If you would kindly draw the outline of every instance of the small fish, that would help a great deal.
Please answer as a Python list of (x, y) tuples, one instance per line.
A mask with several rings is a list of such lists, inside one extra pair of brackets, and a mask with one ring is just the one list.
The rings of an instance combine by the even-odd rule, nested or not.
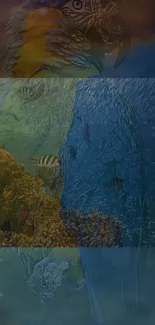
[(123, 186), (124, 182), (124, 180), (120, 178), (116, 177), (112, 178), (106, 185), (106, 187), (117, 187), (118, 188)]
[(74, 159), (75, 161), (77, 154), (77, 152), (74, 146), (70, 145), (70, 149), (69, 147), (70, 151), (70, 155), (73, 161)]
[(26, 102), (34, 101), (38, 99), (42, 94), (44, 91), (44, 84), (39, 84), (41, 85), (38, 85), (31, 87), (24, 86), (17, 90), (17, 92), (21, 98), (22, 99)]
[(52, 168), (60, 167), (61, 163), (59, 158), (53, 155), (45, 155), (39, 158), (29, 158), (32, 160), (35, 162), (36, 162), (37, 166), (43, 167)]

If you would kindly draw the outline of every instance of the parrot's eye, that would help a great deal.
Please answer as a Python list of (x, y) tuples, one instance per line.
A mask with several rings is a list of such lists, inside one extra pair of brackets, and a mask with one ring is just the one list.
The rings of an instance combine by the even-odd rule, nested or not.
[(84, 9), (84, 2), (81, 0), (73, 0), (66, 2), (67, 3), (63, 6), (62, 7), (63, 9), (71, 11), (80, 11)]
[(77, 10), (81, 10), (83, 6), (82, 1), (78, 0), (73, 0), (72, 4), (73, 8)]

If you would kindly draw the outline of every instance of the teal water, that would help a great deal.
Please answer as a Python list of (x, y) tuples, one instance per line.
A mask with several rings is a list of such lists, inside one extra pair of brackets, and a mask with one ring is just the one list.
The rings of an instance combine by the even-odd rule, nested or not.
[[(104, 249), (103, 266), (98, 264), (99, 260), (93, 260), (90, 267), (98, 270), (98, 275), (96, 285), (96, 291), (100, 306), (103, 316), (103, 320), (102, 324), (129, 324), (154, 324), (154, 297), (155, 293), (154, 280), (154, 273), (155, 269), (154, 258), (154, 249), (150, 250), (145, 271), (142, 275), (143, 258), (146, 254), (145, 250), (142, 251), (139, 266), (139, 268), (133, 269), (131, 262), (128, 258), (128, 253), (127, 249), (109, 250)], [(4, 325), (19, 324), (27, 325), (31, 324), (36, 325), (56, 323), (57, 324), (74, 324), (94, 324), (91, 313), (87, 291), (84, 289), (80, 292), (71, 292), (67, 293), (63, 287), (54, 300), (44, 304), (41, 304), (38, 297), (32, 294), (27, 285), (25, 275), (25, 271), (20, 259), (14, 249), (0, 249), (0, 286), (1, 292), (0, 303), (1, 321)], [(135, 252), (134, 249), (130, 251), (132, 259)], [(87, 249), (87, 257), (91, 254), (90, 249)]]
[[(150, 238), (152, 247), (154, 242), (154, 130), (154, 81), (150, 79), (91, 79), (78, 83), (75, 96), (75, 89), (71, 84), (71, 80), (67, 79), (56, 86), (56, 91), (53, 82), (49, 87), (49, 80), (46, 86), (50, 88), (44, 97), (32, 103), (26, 103), (17, 98), (17, 94), (12, 85), (4, 85), (1, 89), (1, 102), (0, 111), (1, 123), (0, 134), (1, 144), (14, 155), (18, 162), (23, 163), (30, 172), (34, 172), (28, 157), (49, 153), (58, 153), (63, 145), (63, 168), (67, 175), (62, 200), (62, 207), (75, 207), (89, 213), (93, 207), (98, 208), (106, 214), (112, 214), (119, 218), (125, 226), (127, 236), (125, 242), (126, 248), (118, 249), (81, 249), (81, 254), (86, 280), (85, 286), (79, 291), (69, 290), (66, 285), (62, 285), (55, 298), (47, 303), (41, 303), (40, 298), (32, 293), (28, 286), (24, 268), (20, 258), (14, 249), (1, 249), (0, 280), (0, 302), (3, 324), (46, 325), (53, 323), (60, 324), (70, 324), (74, 323), (99, 325), (136, 324), (154, 324), (154, 250), (149, 248)], [(106, 180), (116, 171), (125, 181), (125, 192), (121, 193), (121, 205), (119, 199), (119, 194), (112, 190), (110, 193), (104, 190), (102, 180), (98, 185), (94, 194), (88, 199), (82, 196), (82, 201), (76, 199), (88, 189), (83, 181), (84, 177), (89, 180), (89, 185), (93, 185), (95, 180), (100, 178), (102, 173)], [(90, 147), (81, 134), (81, 120), (90, 123)], [(77, 158), (74, 164), (67, 149), (70, 144), (74, 145), (77, 151)], [(19, 120), (13, 119), (8, 113), (13, 112), (18, 116)], [(128, 248), (133, 242), (138, 248)], [(61, 90), (61, 99), (56, 95)], [(151, 234), (148, 225), (148, 219), (151, 226)], [(147, 201), (143, 200), (144, 196), (147, 197)], [(103, 158), (97, 161), (98, 156)]]
[(44, 324), (51, 324), (51, 321), (58, 324), (68, 324), (72, 324), (73, 320), (76, 325), (81, 321), (81, 315), (90, 321), (89, 308), (89, 304), (85, 290), (80, 293), (69, 292), (61, 288), (54, 300), (52, 300), (47, 303), (41, 303), (40, 298), (32, 293), (28, 286), (24, 267), (20, 258), (17, 254), (17, 252), (14, 248), (6, 249), (1, 248), (0, 253), (0, 290), (1, 294), (0, 301), (1, 322), (5, 325), (18, 324), (28, 325), (29, 324), (37, 325)]

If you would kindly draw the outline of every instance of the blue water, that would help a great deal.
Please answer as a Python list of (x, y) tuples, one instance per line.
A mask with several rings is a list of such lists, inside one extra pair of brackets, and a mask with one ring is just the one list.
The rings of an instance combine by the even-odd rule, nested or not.
[[(88, 279), (92, 285), (92, 290), (87, 291), (85, 286), (80, 292), (66, 292), (64, 287), (59, 291), (55, 299), (45, 304), (41, 304), (38, 296), (36, 296), (30, 291), (26, 281), (24, 269), (20, 259), (12, 249), (2, 249), (0, 251), (1, 264), (0, 273), (0, 305), (1, 323), (5, 325), (19, 324), (28, 325), (50, 325), (51, 323), (61, 325), (62, 323), (66, 325), (78, 324), (85, 325), (103, 324), (112, 325), (121, 325), (125, 324), (142, 325), (148, 324), (153, 325), (155, 316), (154, 309), (155, 288), (154, 279), (155, 268), (154, 249), (150, 250), (148, 256), (148, 249), (142, 249), (138, 265), (134, 269), (133, 264), (134, 257), (137, 253), (135, 249), (121, 248), (123, 249), (86, 249), (83, 253), (88, 270), (91, 274)], [(147, 255), (145, 271), (143, 266)], [(31, 247), (27, 250), (32, 252)]]
[[(155, 135), (155, 116), (154, 112), (155, 92), (155, 79), (134, 78), (116, 79), (91, 78), (78, 84), (76, 91), (76, 96), (74, 104), (74, 117), (62, 154), (65, 183), (61, 206), (65, 210), (73, 208), (83, 213), (91, 213), (92, 209), (96, 209), (107, 215), (116, 216), (122, 223), (124, 231), (123, 245), (127, 247), (134, 246), (138, 247), (154, 245), (154, 226), (153, 228), (155, 205), (154, 201), (155, 185), (155, 177), (154, 173), (155, 155), (154, 145)], [(123, 250), (113, 250), (97, 249), (97, 250), (81, 248), (81, 255), (87, 279), (87, 285), (89, 297), (95, 324), (107, 324), (102, 303), (102, 294), (108, 282), (110, 291), (111, 281), (115, 288), (114, 293), (119, 292), (123, 302), (128, 295), (132, 297), (127, 306), (134, 310), (130, 314), (130, 322), (141, 322), (143, 307), (136, 307), (139, 303), (139, 292), (146, 267), (146, 260), (149, 249), (143, 254), (140, 249), (131, 259), (131, 249)], [(113, 188), (107, 188), (104, 184), (116, 176), (124, 179), (124, 185), (121, 189)], [(77, 155), (72, 156), (70, 150), (73, 146)], [(109, 320), (109, 324), (117, 324), (113, 321)], [(141, 262), (140, 251), (143, 257)], [(131, 288), (127, 287), (130, 282)]]
[(154, 78), (155, 76), (155, 64), (154, 60), (155, 52), (155, 44), (147, 44), (143, 43), (145, 44), (139, 44), (135, 45), (134, 49), (131, 49), (126, 58), (122, 63), (117, 69), (114, 69), (111, 65), (111, 69), (108, 64), (108, 66), (104, 74), (106, 77), (113, 78)]
[[(112, 249), (92, 248), (81, 248), (82, 263), (85, 271), (86, 285), (79, 293), (67, 291), (63, 287), (56, 299), (47, 304), (40, 304), (39, 298), (31, 293), (26, 282), (24, 269), (20, 259), (13, 250), (0, 249), (0, 312), (2, 325), (48, 325), (52, 324), (111, 325), (146, 325), (154, 325), (155, 314), (154, 309), (155, 291), (154, 280), (155, 268), (154, 249), (147, 246), (154, 245), (154, 221), (155, 202), (154, 198), (155, 188), (155, 176), (154, 172), (155, 158), (154, 142), (155, 138), (155, 116), (154, 112), (155, 92), (155, 84), (154, 79), (141, 79), (141, 77), (151, 78), (155, 76), (154, 45), (150, 48), (139, 47), (134, 54), (130, 54), (127, 59), (117, 70), (110, 69), (104, 73), (114, 79), (93, 78), (83, 81), (77, 85), (74, 107), (74, 116), (62, 154), (65, 177), (65, 185), (62, 200), (63, 210), (72, 207), (84, 212), (91, 212), (92, 208), (97, 208), (106, 215), (114, 215), (121, 221), (124, 228), (123, 248)], [(108, 189), (103, 185), (115, 174), (124, 179), (124, 187), (118, 191), (112, 188)], [(132, 79), (118, 79), (122, 77), (132, 77)], [(92, 194), (86, 195), (90, 189)], [(137, 248), (131, 248), (133, 243)], [(74, 146), (74, 151), (69, 149)]]

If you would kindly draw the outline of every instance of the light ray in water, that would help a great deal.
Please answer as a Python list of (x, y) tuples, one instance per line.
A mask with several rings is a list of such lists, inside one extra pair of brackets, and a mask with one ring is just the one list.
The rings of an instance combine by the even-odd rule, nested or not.
[[(137, 197), (137, 204), (136, 208), (137, 212), (141, 209), (141, 218), (138, 248), (131, 247), (131, 262), (133, 266), (133, 278), (134, 292), (133, 292), (136, 303), (135, 308), (139, 308), (140, 283), (142, 283), (146, 268), (148, 259), (150, 255), (150, 245), (151, 247), (150, 238), (150, 230), (149, 228), (150, 220), (148, 208), (148, 203), (146, 191), (146, 177), (145, 158), (144, 154), (145, 150), (144, 140), (139, 128), (138, 123), (138, 119), (135, 112), (134, 108), (128, 102), (124, 95), (120, 94), (117, 89), (119, 99), (119, 103), (121, 103), (125, 109), (125, 120), (129, 127), (131, 134), (135, 141), (136, 145), (136, 152), (140, 153), (137, 156), (139, 167), (139, 172), (141, 180), (141, 185), (139, 189), (139, 193)], [(143, 246), (144, 236), (146, 235), (148, 236), (147, 243), (146, 247)], [(147, 223), (147, 230), (144, 229), (144, 223)], [(145, 235), (145, 231), (147, 232)]]
[(95, 293), (90, 276), (90, 273), (86, 264), (86, 254), (88, 254), (88, 249), (90, 248), (80, 248), (81, 258), (84, 271), (85, 275), (86, 283), (88, 291), (88, 295), (89, 295), (91, 311), (98, 325), (103, 325), (103, 318), (101, 310), (96, 296)]

